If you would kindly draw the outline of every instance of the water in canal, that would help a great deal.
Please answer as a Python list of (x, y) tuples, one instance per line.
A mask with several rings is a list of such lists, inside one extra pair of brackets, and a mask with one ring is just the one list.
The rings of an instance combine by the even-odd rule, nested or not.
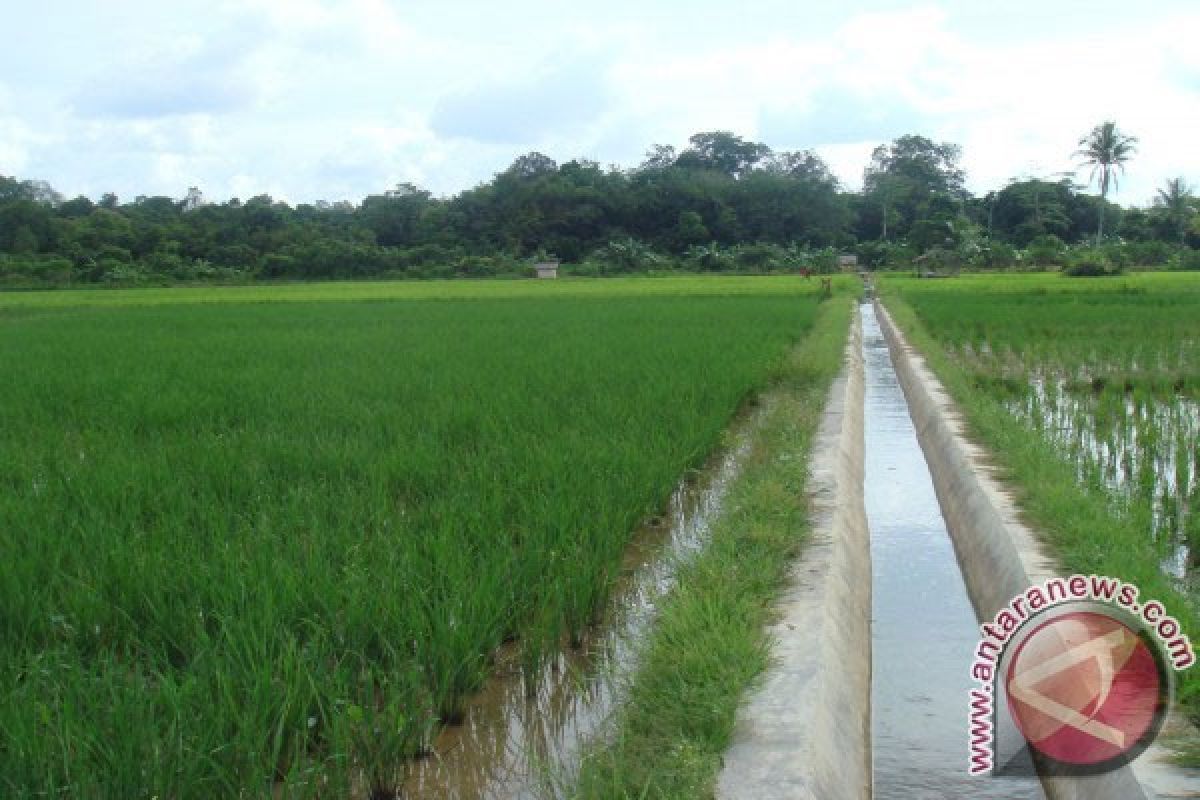
[(873, 578), (872, 737), (875, 800), (933, 800), (966, 798), (1041, 799), (1043, 795), (1036, 778), (972, 778), (967, 775), (967, 696), (972, 684), (968, 669), (980, 635), (914, 427), (871, 303), (861, 306), (865, 371), (865, 504), (870, 531)]

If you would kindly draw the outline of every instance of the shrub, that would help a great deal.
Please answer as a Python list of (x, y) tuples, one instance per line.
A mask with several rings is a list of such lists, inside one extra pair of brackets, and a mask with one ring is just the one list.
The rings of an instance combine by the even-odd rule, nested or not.
[(146, 276), (144, 272), (133, 264), (106, 257), (99, 260), (97, 265), (100, 271), (100, 279), (103, 283), (114, 286), (127, 286), (141, 284)]
[(1115, 264), (1107, 258), (1107, 254), (1103, 251), (1090, 248), (1076, 251), (1070, 254), (1068, 264), (1063, 270), (1064, 275), (1079, 277), (1096, 277), (1120, 274), (1123, 270), (1122, 266)]
[(1173, 270), (1200, 271), (1200, 250), (1189, 248), (1182, 248), (1172, 257), (1168, 263), (1169, 268)]
[(877, 242), (862, 242), (856, 247), (855, 252), (858, 257), (860, 266), (872, 268), (894, 268), (908, 265), (918, 256), (917, 252), (907, 244), (875, 241)]
[(1082, 260), (1063, 269), (1063, 274), (1070, 276), (1081, 277), (1092, 277), (1108, 275), (1108, 267), (1097, 261), (1093, 260)]
[(1128, 247), (1126, 243), (1119, 241), (1106, 242), (1101, 248), (1099, 252), (1102, 261), (1113, 268), (1122, 269), (1131, 265), (1132, 261)]
[(691, 268), (706, 271), (727, 271), (735, 268), (735, 262), (732, 251), (723, 249), (716, 242), (706, 245), (698, 245), (688, 248), (685, 254), (685, 261)]
[(787, 258), (787, 253), (780, 247), (767, 243), (757, 243), (739, 245), (735, 247), (735, 259), (740, 269), (760, 271), (769, 269), (773, 266), (780, 266)]
[(815, 250), (804, 249), (795, 254), (794, 260), (798, 266), (805, 267), (818, 274), (828, 274), (838, 271), (838, 258), (839, 252), (832, 247), (826, 247)]
[(69, 284), (74, 273), (72, 261), (64, 257), (44, 255), (26, 255), (12, 256), (0, 254), (0, 282), (13, 286), (55, 286)]
[(1124, 268), (1122, 261), (1114, 260), (1113, 256), (1124, 257), (1119, 248), (1105, 246), (1100, 248), (1092, 247), (1080, 247), (1067, 252), (1063, 274), (1073, 276), (1099, 276), (1120, 274)]
[(425, 244), (399, 251), (400, 259), (405, 265), (426, 266), (448, 263), (457, 259), (463, 253), (457, 248), (447, 248), (437, 244)]
[(608, 263), (610, 271), (621, 272), (630, 272), (663, 266), (663, 258), (644, 243), (630, 236), (629, 238), (613, 240), (593, 252), (590, 259)]
[(185, 278), (189, 276), (179, 274), (186, 271), (188, 264), (182, 257), (175, 253), (162, 251), (155, 251), (143, 257), (140, 261), (143, 268), (152, 274), (167, 275), (178, 278)]
[(1159, 267), (1168, 263), (1175, 252), (1176, 248), (1164, 241), (1127, 242), (1124, 247), (1130, 265), (1152, 267)]
[(933, 247), (913, 262), (922, 269), (928, 269), (942, 272), (959, 270), (962, 265), (962, 260), (957, 251), (941, 247)]
[(1052, 234), (1044, 234), (1037, 237), (1030, 242), (1026, 252), (1026, 261), (1032, 265), (1045, 267), (1058, 265), (1062, 263), (1065, 255), (1066, 247), (1063, 241), (1058, 237)]
[(264, 256), (261, 260), (260, 274), (266, 278), (280, 277), (294, 274), (299, 271), (294, 256), (281, 253), (271, 253)]
[(590, 259), (573, 264), (566, 264), (560, 265), (560, 274), (582, 277), (595, 277), (603, 274), (603, 264)]
[(993, 240), (980, 245), (977, 253), (968, 262), (973, 266), (989, 268), (1000, 268), (1016, 266), (1020, 263), (1020, 258), (1016, 249), (1008, 243), (997, 240)]
[(491, 277), (497, 274), (497, 267), (491, 258), (483, 256), (462, 256), (455, 264), (455, 271), (457, 275), (465, 277)]
[(209, 260), (217, 265), (236, 267), (243, 267), (255, 263), (258, 259), (258, 254), (253, 247), (243, 244), (232, 244), (212, 248), (207, 254)]

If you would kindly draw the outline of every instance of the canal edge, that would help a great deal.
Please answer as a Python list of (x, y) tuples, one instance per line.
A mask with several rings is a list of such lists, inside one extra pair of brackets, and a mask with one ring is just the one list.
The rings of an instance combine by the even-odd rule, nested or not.
[(791, 569), (789, 583), (777, 605), (779, 619), (769, 627), (774, 664), (739, 710), (732, 744), (725, 755), (715, 794), (722, 799), (819, 798), (823, 800), (864, 800), (871, 796), (870, 708), (871, 674), (870, 635), (871, 589), (870, 544), (864, 502), (864, 378), (860, 313), (855, 307), (840, 376), (833, 383), (825, 404), (809, 470), (810, 531), (803, 552)]

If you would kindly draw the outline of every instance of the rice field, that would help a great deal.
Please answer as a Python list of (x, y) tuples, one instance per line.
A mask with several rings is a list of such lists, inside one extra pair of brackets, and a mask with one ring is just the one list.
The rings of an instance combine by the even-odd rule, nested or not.
[(1011, 414), (1040, 433), (1074, 464), (1078, 483), (1104, 490), (1111, 500), (1112, 513), (1128, 520), (1153, 541), (1162, 570), (1193, 591), (1200, 551), (1200, 274), (1149, 273), (1116, 278), (1084, 279), (1047, 275), (972, 276), (943, 281), (888, 278), (888, 285), (909, 304), (929, 332), (978, 387), (1000, 400)]
[(815, 284), (790, 278), (379, 284), (0, 294), (0, 553), (0, 795), (7, 797), (150, 798), (386, 796), (404, 759), (419, 755), (439, 725), (457, 722), (464, 701), (487, 677), (496, 648), (514, 641), (530, 665), (579, 637), (600, 610), (634, 528), (661, 509), (681, 476), (704, 461), (739, 408), (775, 376), (786, 352), (811, 327), (818, 305)]

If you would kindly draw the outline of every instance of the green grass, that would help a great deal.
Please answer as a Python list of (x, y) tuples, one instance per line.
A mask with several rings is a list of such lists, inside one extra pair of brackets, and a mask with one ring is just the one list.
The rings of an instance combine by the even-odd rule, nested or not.
[(950, 280), (920, 280), (890, 276), (883, 278), (885, 290), (904, 296), (936, 339), (978, 376), (1024, 379), (1029, 372), (1052, 373), (1069, 381), (1107, 386), (1120, 393), (1137, 387), (1163, 395), (1183, 394), (1195, 398), (1200, 390), (1200, 273), (1141, 273), (1128, 276), (1093, 279), (1071, 278), (1046, 274), (991, 276), (974, 275)]
[(683, 471), (702, 462), (737, 409), (754, 391), (791, 372), (783, 357), (814, 323), (817, 283), (792, 279), (655, 280), (305, 286), (21, 294), (0, 296), (0, 488), (0, 691), (0, 793), (7, 797), (176, 798), (345, 795), (351, 786), (390, 787), (400, 760), (415, 753), (487, 675), (496, 646), (517, 637), (531, 660), (595, 618), (635, 524), (660, 508)]
[[(1051, 545), (1065, 571), (1113, 575), (1141, 586), (1143, 596), (1161, 598), (1192, 636), (1198, 632), (1194, 583), (1164, 575), (1164, 562), (1197, 519), (1179, 511), (1197, 506), (1195, 425), (1185, 420), (1197, 397), (1196, 344), (1200, 337), (1200, 274), (1139, 274), (1118, 278), (1074, 279), (1057, 276), (993, 276), (937, 281), (884, 277), (880, 283), (887, 307), (963, 409), (971, 429), (992, 454), (1018, 492), (1019, 504)], [(1193, 716), (1200, 715), (1200, 680), (1191, 671), (1182, 675), (1181, 698)]]
[(1006, 272), (998, 273), (980, 272), (964, 273), (949, 279), (920, 279), (901, 272), (877, 272), (882, 284), (893, 288), (927, 294), (956, 294), (961, 296), (985, 293), (990, 296), (1009, 294), (1052, 293), (1077, 296), (1095, 293), (1126, 292), (1131, 288), (1164, 293), (1196, 291), (1200, 284), (1200, 274), (1191, 272), (1147, 271), (1113, 276), (1090, 278), (1067, 276), (1057, 271), (1043, 272)]
[(754, 436), (744, 470), (731, 489), (726, 509), (714, 524), (711, 544), (681, 571), (676, 588), (666, 600), (628, 689), (629, 699), (615, 718), (610, 738), (585, 758), (574, 794), (580, 798), (711, 798), (723, 755), (731, 742), (739, 699), (768, 666), (770, 657), (765, 628), (790, 564), (803, 545), (807, 528), (805, 487), (810, 449), (830, 384), (841, 367), (851, 305), (841, 298), (825, 305), (813, 331), (795, 351), (766, 402), (766, 417)]
[[(88, 306), (272, 303), (438, 299), (557, 297), (600, 297), (704, 295), (811, 293), (817, 291), (819, 279), (804, 280), (793, 276), (631, 276), (605, 279), (565, 278), (551, 280), (490, 279), (472, 280), (305, 282), (222, 287), (116, 289), (91, 288), (38, 291), (0, 291), (0, 310), (41, 309)], [(849, 286), (847, 277), (835, 277), (837, 287)]]

